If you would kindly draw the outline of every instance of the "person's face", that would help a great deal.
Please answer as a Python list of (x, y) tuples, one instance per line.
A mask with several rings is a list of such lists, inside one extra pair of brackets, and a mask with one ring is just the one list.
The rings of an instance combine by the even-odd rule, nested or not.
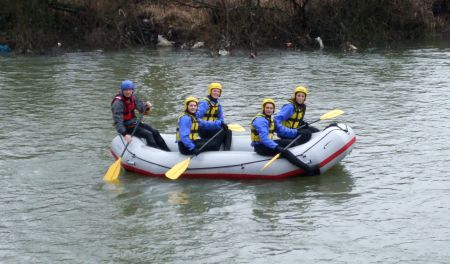
[(306, 95), (305, 94), (301, 92), (297, 92), (295, 98), (296, 102), (299, 104), (303, 104), (306, 98)]
[(187, 106), (187, 109), (189, 113), (194, 114), (196, 113), (197, 109), (197, 103), (195, 102), (189, 102)]
[(133, 95), (133, 89), (127, 89), (123, 90), (123, 95), (128, 98), (131, 97), (132, 93)]
[(274, 105), (271, 103), (266, 103), (264, 106), (264, 114), (270, 116), (274, 113)]
[(221, 95), (221, 90), (219, 89), (215, 89), (217, 88), (211, 90), (211, 97), (215, 99), (218, 99)]

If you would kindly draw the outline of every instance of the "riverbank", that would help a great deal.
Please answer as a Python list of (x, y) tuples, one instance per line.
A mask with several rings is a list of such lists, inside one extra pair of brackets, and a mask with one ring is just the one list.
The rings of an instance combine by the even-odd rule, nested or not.
[(440, 38), (449, 38), (450, 0), (420, 0), (386, 1), (324, 0), (282, 1), (278, 0), (252, 1), (227, 0), (223, 1), (181, 1), (177, 0), (157, 1), (136, 1), (124, 4), (120, 1), (83, 1), (79, 0), (63, 1), (52, 0), (31, 2), (6, 0), (6, 8), (0, 12), (0, 44), (8, 46), (15, 53), (45, 54), (76, 50), (117, 50), (140, 46), (150, 47), (163, 46), (171, 46), (187, 49), (202, 47), (209, 49), (212, 54), (227, 54), (234, 49), (244, 49), (254, 56), (260, 50), (268, 48), (284, 48), (301, 50), (328, 47), (338, 47), (344, 50), (350, 50), (390, 46), (398, 42), (421, 39), (433, 36)]

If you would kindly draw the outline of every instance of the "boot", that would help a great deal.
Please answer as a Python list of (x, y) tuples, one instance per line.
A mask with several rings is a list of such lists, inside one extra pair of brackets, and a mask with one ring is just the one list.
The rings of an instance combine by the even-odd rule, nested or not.
[(313, 176), (320, 175), (321, 171), (320, 173), (320, 165), (318, 164), (314, 165), (309, 166), (309, 167), (306, 171), (306, 175), (309, 176)]

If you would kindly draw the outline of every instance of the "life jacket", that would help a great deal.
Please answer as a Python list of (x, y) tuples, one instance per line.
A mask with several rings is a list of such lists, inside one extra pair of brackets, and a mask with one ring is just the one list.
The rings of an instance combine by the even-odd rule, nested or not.
[[(190, 114), (184, 114), (178, 118), (178, 122), (177, 123), (179, 124), (179, 120), (185, 115), (189, 116), (191, 118), (192, 122), (192, 124), (190, 130), (189, 138), (192, 140), (196, 140), (198, 137), (198, 130), (199, 124), (196, 117)], [(177, 142), (181, 141), (181, 139), (179, 131), (179, 126), (178, 126), (176, 130), (176, 140)]]
[(253, 118), (250, 126), (251, 128), (251, 141), (254, 142), (260, 142), (260, 138), (258, 133), (253, 125), (254, 120), (257, 118), (262, 117), (268, 120), (269, 122), (269, 138), (272, 139), (275, 131), (275, 124), (272, 116), (268, 117), (264, 114), (260, 113)]
[(299, 126), (303, 119), (306, 108), (305, 104), (301, 104), (300, 106), (296, 103), (290, 100), (290, 105), (291, 103), (294, 107), (294, 112), (287, 120), (283, 121), (282, 120), (282, 125), (286, 126), (286, 127), (295, 129)]
[(206, 112), (202, 118), (203, 120), (208, 121), (214, 121), (218, 119), (218, 109), (220, 104), (217, 100), (217, 103), (214, 105), (210, 98), (206, 97), (204, 98), (202, 98), (202, 100), (207, 101), (209, 106), (209, 108)]
[(123, 120), (126, 127), (131, 127), (135, 125), (133, 124), (127, 124), (129, 121), (135, 118), (136, 118), (135, 111), (134, 111), (136, 106), (134, 96), (131, 96), (130, 100), (129, 100), (119, 93), (120, 94), (116, 94), (111, 103), (111, 105), (117, 100), (121, 100), (124, 106), (123, 116)]

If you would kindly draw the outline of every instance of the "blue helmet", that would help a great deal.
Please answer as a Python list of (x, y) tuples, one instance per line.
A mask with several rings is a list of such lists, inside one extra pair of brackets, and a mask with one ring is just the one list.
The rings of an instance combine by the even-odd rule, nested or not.
[(120, 85), (121, 90), (126, 90), (130, 89), (134, 90), (135, 87), (132, 81), (128, 80), (124, 80), (123, 82), (122, 80), (121, 87)]

